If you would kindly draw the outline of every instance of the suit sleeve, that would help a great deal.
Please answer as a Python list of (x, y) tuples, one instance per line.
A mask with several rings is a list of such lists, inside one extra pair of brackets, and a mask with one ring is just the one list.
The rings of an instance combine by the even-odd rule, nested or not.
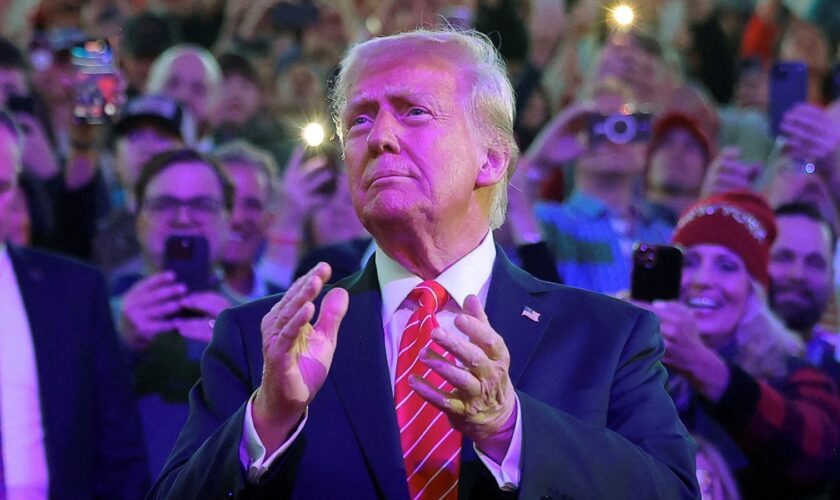
[(284, 484), (291, 485), (286, 479), (293, 474), (303, 439), (296, 440), (289, 449), (262, 477), (257, 485), (249, 483), (240, 455), (246, 403), (260, 381), (251, 380), (248, 360), (234, 311), (226, 310), (219, 316), (214, 327), (213, 339), (202, 357), (202, 377), (190, 392), (190, 410), (189, 417), (158, 480), (147, 498), (239, 498), (253, 492), (255, 488), (270, 487), (283, 499)]
[(664, 388), (666, 373), (660, 362), (664, 349), (654, 316), (646, 312), (639, 315), (623, 348), (609, 393), (609, 405), (606, 428), (586, 422), (519, 392), (523, 421), (522, 473), (519, 498), (557, 497), (626, 499), (651, 498), (699, 498), (694, 459), (696, 447), (678, 417), (672, 401)]
[(94, 335), (91, 343), (94, 350), (94, 378), (97, 406), (95, 411), (96, 461), (97, 478), (96, 483), (96, 497), (106, 499), (139, 499), (144, 497), (149, 485), (149, 471), (139, 414), (133, 395), (129, 374), (114, 329), (109, 308), (104, 279), (97, 273), (94, 295), (95, 310), (91, 329)]

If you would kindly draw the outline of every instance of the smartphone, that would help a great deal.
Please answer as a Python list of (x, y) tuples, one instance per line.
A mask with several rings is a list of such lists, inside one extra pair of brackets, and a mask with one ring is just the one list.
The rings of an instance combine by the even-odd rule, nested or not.
[(631, 282), (631, 298), (642, 301), (651, 302), (658, 300), (675, 300), (679, 297), (683, 254), (679, 248), (674, 246), (638, 243), (634, 246), (633, 257), (633, 266)]
[(770, 74), (769, 112), (770, 132), (774, 138), (780, 134), (780, 126), (785, 114), (798, 103), (805, 102), (807, 98), (808, 80), (808, 73), (806, 63), (799, 61), (776, 62), (772, 67)]
[(208, 244), (207, 239), (202, 236), (191, 236), (177, 235), (168, 237), (165, 244), (164, 269), (173, 271), (177, 281), (184, 284), (190, 292), (206, 290), (210, 288), (211, 281)]
[(74, 89), (75, 98), (73, 110), (75, 119), (82, 122), (94, 124), (110, 122), (119, 111), (120, 97), (120, 84), (111, 46), (107, 40), (103, 39), (86, 41), (71, 48), (71, 61), (76, 70)]

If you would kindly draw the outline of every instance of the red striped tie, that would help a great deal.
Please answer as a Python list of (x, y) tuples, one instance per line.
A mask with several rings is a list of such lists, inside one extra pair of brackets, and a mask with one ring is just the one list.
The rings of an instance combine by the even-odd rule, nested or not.
[(408, 383), (408, 375), (417, 375), (444, 391), (452, 391), (452, 386), (418, 359), (421, 350), (430, 344), (434, 351), (451, 360), (453, 356), (431, 341), (431, 332), (439, 326), (434, 314), (448, 301), (448, 292), (437, 283), (430, 280), (420, 284), (409, 294), (409, 298), (419, 303), (419, 307), (412, 314), (405, 328), (400, 342), (394, 390), (397, 417), (409, 491), (412, 499), (457, 499), (457, 489), (460, 462), (461, 434), (452, 428), (446, 415), (426, 401), (412, 390)]

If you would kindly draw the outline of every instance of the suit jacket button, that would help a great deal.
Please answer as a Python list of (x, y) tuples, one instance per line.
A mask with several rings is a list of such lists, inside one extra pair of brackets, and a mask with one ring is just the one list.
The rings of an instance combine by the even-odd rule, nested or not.
[(228, 490), (226, 493), (227, 497), (232, 498), (234, 497), (234, 493), (233, 490)]
[(543, 495), (540, 500), (552, 500), (553, 498), (552, 496), (548, 495)]

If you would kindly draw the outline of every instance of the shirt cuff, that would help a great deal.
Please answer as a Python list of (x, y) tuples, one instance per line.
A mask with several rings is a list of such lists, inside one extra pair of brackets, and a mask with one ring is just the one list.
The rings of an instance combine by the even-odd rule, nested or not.
[(304, 428), (308, 415), (308, 406), (305, 410), (303, 417), (291, 436), (272, 454), (266, 458), (266, 450), (258, 435), (253, 422), (252, 413), (252, 406), (256, 391), (246, 403), (242, 438), (239, 451), (240, 461), (245, 469), (248, 481), (252, 483), (258, 483), (260, 479), (277, 458), (281, 456), (292, 444)]
[(503, 491), (515, 491), (519, 488), (521, 471), (522, 422), (519, 400), (516, 394), (516, 418), (514, 430), (508, 449), (503, 459), (501, 464), (497, 464), (488, 456), (481, 452), (474, 443), (473, 447), (479, 457), (496, 481), (499, 487)]

